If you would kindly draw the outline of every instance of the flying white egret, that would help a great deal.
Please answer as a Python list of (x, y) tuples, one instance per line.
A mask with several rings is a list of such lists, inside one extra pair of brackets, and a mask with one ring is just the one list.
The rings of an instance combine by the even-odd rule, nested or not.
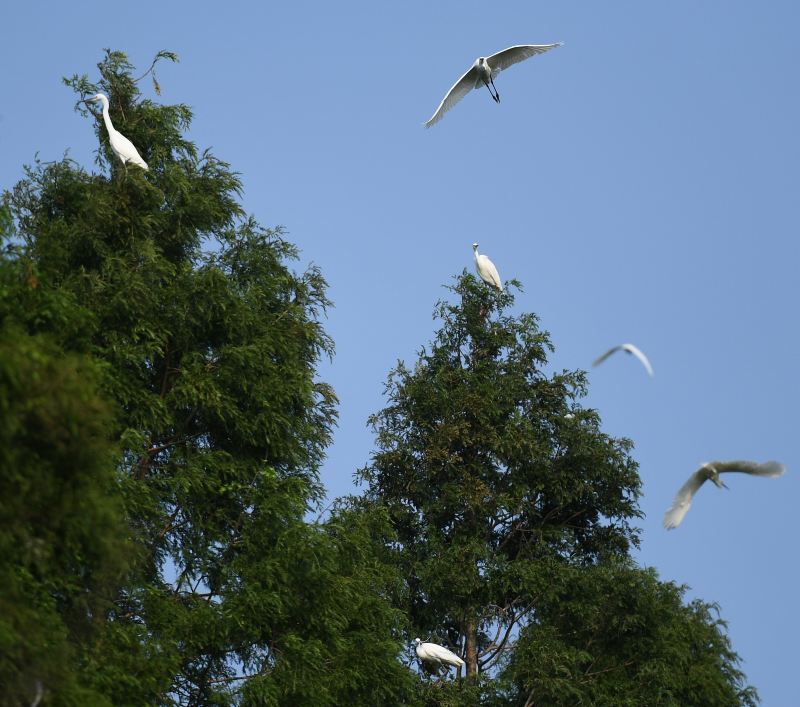
[(502, 282), (496, 267), (490, 259), (486, 255), (478, 253), (478, 243), (473, 243), (474, 258), (477, 271), (482, 280), (499, 291), (503, 291)]
[(629, 343), (625, 343), (614, 347), (610, 349), (593, 362), (593, 366), (597, 366), (614, 353), (621, 350), (633, 355), (641, 362), (651, 377), (654, 377), (654, 371), (649, 361), (643, 352), (634, 345)]
[(755, 462), (742, 460), (732, 461), (714, 461), (703, 464), (697, 471), (693, 473), (679, 490), (670, 508), (665, 514), (662, 525), (669, 530), (679, 526), (689, 509), (694, 495), (706, 480), (710, 480), (717, 486), (721, 488), (728, 488), (719, 478), (719, 473), (730, 472), (740, 472), (758, 476), (771, 477), (777, 477), (783, 475), (785, 471), (785, 466), (775, 461), (770, 461), (760, 464)]
[(149, 169), (145, 161), (142, 159), (137, 150), (130, 140), (116, 130), (111, 121), (109, 113), (109, 102), (107, 97), (103, 93), (98, 93), (87, 101), (92, 102), (101, 101), (103, 118), (108, 132), (110, 144), (113, 150), (125, 166), (129, 163), (135, 164), (145, 170)]
[(516, 45), (498, 52), (488, 57), (478, 57), (472, 66), (451, 88), (445, 96), (434, 114), (425, 124), (426, 129), (441, 119), (445, 113), (458, 103), (468, 92), (485, 84), (496, 103), (500, 102), (499, 94), (493, 82), (493, 78), (503, 70), (529, 57), (543, 53), (562, 44), (561, 43), (542, 45)]
[(457, 667), (465, 666), (465, 662), (457, 655), (448, 649), (435, 643), (423, 642), (417, 637), (414, 641), (416, 645), (415, 651), (418, 657), (424, 662), (435, 663), (437, 667), (443, 665)]

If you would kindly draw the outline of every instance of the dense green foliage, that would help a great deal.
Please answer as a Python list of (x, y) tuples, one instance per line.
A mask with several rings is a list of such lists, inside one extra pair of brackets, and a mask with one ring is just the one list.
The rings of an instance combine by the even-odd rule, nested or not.
[[(465, 659), (468, 681), (421, 680), (417, 701), (432, 705), (749, 704), (753, 692), (743, 688), (736, 656), (705, 605), (682, 606), (680, 590), (628, 565), (628, 552), (638, 538), (630, 523), (638, 514), (639, 480), (627, 440), (613, 439), (601, 432), (597, 413), (578, 404), (585, 391), (585, 376), (579, 372), (544, 373), (550, 342), (532, 314), (506, 315), (514, 297), (505, 292), (498, 295), (471, 275), (463, 274), (451, 289), (458, 299), (436, 307), (441, 325), (430, 348), (422, 350), (413, 369), (399, 363), (387, 382), (388, 406), (373, 418), (378, 449), (360, 477), (369, 485), (360, 505), (387, 511), (394, 531), (386, 543), (407, 582), (395, 600), (410, 616), (409, 642), (416, 635), (451, 647)], [(629, 623), (642, 624), (643, 637), (628, 631)], [(651, 671), (657, 671), (660, 681), (648, 679)]]
[(576, 419), (564, 418), (585, 386), (583, 374), (565, 372), (548, 377), (542, 370), (550, 343), (531, 314), (514, 319), (501, 313), (513, 300), (509, 294), (496, 295), (470, 275), (461, 276), (454, 290), (462, 302), (440, 305), (438, 314), (443, 324), (430, 351), (423, 351), (413, 371), (401, 364), (392, 374), (388, 388), (390, 405), (372, 420), (378, 432), (379, 450), (362, 474), (369, 483), (368, 498), (388, 509), (403, 550), (398, 556), (409, 582), (411, 620), (417, 630), (463, 648), (469, 675), (496, 665), (515, 629), (526, 620), (561, 567), (569, 563), (591, 563), (604, 556), (624, 554), (635, 536), (627, 521), (635, 515), (639, 480), (625, 440), (614, 440), (600, 432), (596, 414), (576, 409)]
[[(297, 255), (279, 231), (261, 228), (238, 206), (239, 181), (226, 165), (207, 152), (200, 154), (182, 135), (192, 116), (187, 106), (162, 106), (142, 98), (124, 55), (110, 51), (100, 66), (99, 83), (77, 76), (67, 82), (84, 98), (101, 90), (109, 95), (114, 125), (138, 146), (151, 171), (123, 167), (109, 149), (104, 125), (94, 121), (101, 147), (97, 162), (109, 172), (91, 175), (69, 160), (33, 167), (7, 198), (17, 225), (17, 244), (6, 255), (21, 274), (7, 297), (18, 305), (17, 318), (30, 334), (47, 333), (67, 352), (84, 352), (103, 369), (100, 386), (113, 407), (114, 437), (121, 452), (106, 467), (116, 473), (136, 559), (105, 615), (105, 627), (87, 673), (92, 687), (114, 704), (226, 704), (243, 699), (252, 704), (373, 704), (394, 701), (412, 678), (396, 659), (398, 614), (382, 600), (385, 572), (369, 550), (372, 534), (364, 526), (381, 520), (339, 513), (323, 525), (305, 523), (304, 515), (322, 495), (317, 473), (335, 418), (333, 391), (315, 379), (316, 363), (333, 349), (318, 320), (327, 305), (324, 280), (315, 268), (294, 275), (285, 264)], [(377, 656), (366, 670), (348, 656), (367, 634)], [(55, 298), (70, 303), (69, 317), (49, 306)]]
[(538, 608), (537, 619), (523, 630), (505, 676), (516, 686), (518, 705), (600, 705), (636, 707), (640, 705), (670, 705), (677, 707), (692, 705), (756, 705), (756, 691), (744, 685), (744, 678), (714, 605), (695, 600), (687, 606), (683, 602), (683, 589), (673, 584), (658, 581), (655, 572), (636, 568), (628, 561), (565, 571), (551, 599)]
[(0, 675), (4, 704), (29, 704), (44, 685), (60, 694), (64, 702), (91, 704), (99, 697), (86, 687), (90, 677), (82, 670), (104, 614), (111, 604), (127, 551), (113, 469), (112, 452), (107, 433), (108, 408), (97, 393), (98, 368), (83, 355), (65, 355), (45, 337), (26, 335), (3, 311), (0, 330), (0, 559)]
[[(108, 51), (96, 83), (77, 75), (65, 81), (79, 96), (77, 107), (98, 132), (97, 174), (69, 160), (33, 165), (0, 206), (0, 524), (0, 704), (83, 705), (621, 705), (754, 704), (713, 605), (683, 602), (682, 590), (631, 564), (640, 483), (629, 441), (604, 435), (597, 412), (579, 406), (587, 386), (583, 372), (545, 373), (550, 341), (533, 314), (507, 315), (513, 300), (463, 273), (452, 289), (458, 300), (437, 306), (441, 329), (411, 369), (401, 363), (388, 379), (388, 406), (371, 420), (379, 436), (371, 463), (358, 473), (367, 486), (363, 496), (338, 502), (324, 520), (309, 521), (324, 495), (317, 475), (336, 420), (334, 392), (316, 377), (317, 364), (334, 349), (320, 322), (329, 303), (319, 270), (291, 271), (297, 253), (280, 229), (263, 228), (239, 207), (240, 182), (229, 166), (184, 138), (192, 117), (188, 106), (159, 104), (143, 97), (124, 54)], [(450, 680), (413, 660), (410, 646), (414, 636), (448, 645), (466, 658), (468, 679)], [(151, 170), (123, 166), (111, 151), (104, 124), (84, 100), (100, 90), (109, 96), (114, 125), (136, 145)]]

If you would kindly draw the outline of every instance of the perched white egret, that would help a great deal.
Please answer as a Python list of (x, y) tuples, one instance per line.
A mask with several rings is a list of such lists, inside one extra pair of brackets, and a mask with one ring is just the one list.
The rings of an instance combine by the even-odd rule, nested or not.
[(478, 243), (473, 243), (474, 258), (477, 271), (482, 280), (499, 291), (503, 291), (502, 282), (496, 267), (490, 259), (486, 255), (478, 253)]
[(565, 414), (564, 414), (563, 418), (569, 420), (575, 419), (575, 415), (572, 413), (567, 413)]
[(457, 667), (465, 666), (465, 662), (457, 655), (448, 649), (435, 643), (423, 642), (417, 637), (414, 641), (416, 645), (415, 651), (418, 657), (424, 662), (433, 663), (439, 666), (443, 665)]
[(634, 345), (629, 343), (625, 343), (614, 347), (610, 349), (593, 362), (593, 366), (597, 366), (614, 353), (621, 350), (633, 355), (641, 362), (651, 377), (654, 377), (654, 371), (648, 359), (643, 352)]
[(134, 164), (145, 170), (149, 169), (145, 161), (142, 159), (137, 150), (130, 140), (116, 130), (111, 121), (109, 113), (109, 102), (107, 97), (103, 93), (99, 93), (87, 100), (90, 102), (101, 102), (104, 122), (108, 132), (110, 145), (115, 153), (120, 159), (125, 166), (128, 163)]
[(694, 495), (706, 480), (711, 480), (718, 488), (728, 488), (719, 478), (719, 473), (732, 472), (740, 472), (758, 476), (771, 477), (777, 477), (783, 475), (785, 471), (785, 466), (775, 461), (770, 461), (760, 464), (755, 462), (742, 460), (732, 461), (714, 461), (703, 464), (697, 471), (693, 473), (679, 490), (670, 508), (665, 514), (662, 525), (669, 530), (679, 526), (689, 509)]
[(468, 92), (485, 84), (496, 103), (500, 102), (499, 94), (493, 82), (493, 78), (503, 70), (529, 57), (543, 53), (562, 44), (562, 43), (542, 45), (516, 45), (498, 52), (488, 57), (479, 57), (470, 68), (450, 89), (431, 118), (425, 124), (426, 129), (439, 121), (443, 115), (461, 100)]

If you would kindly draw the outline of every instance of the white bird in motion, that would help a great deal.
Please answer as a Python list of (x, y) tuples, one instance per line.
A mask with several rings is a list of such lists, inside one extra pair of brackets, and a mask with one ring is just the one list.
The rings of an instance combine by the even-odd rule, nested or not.
[(478, 253), (478, 243), (473, 243), (474, 258), (477, 271), (482, 280), (499, 291), (503, 291), (502, 282), (496, 267), (490, 259), (486, 255)]
[(654, 371), (648, 359), (642, 351), (634, 345), (630, 343), (626, 343), (614, 347), (610, 349), (594, 361), (592, 365), (596, 366), (604, 361), (614, 353), (621, 350), (633, 355), (640, 361), (647, 371), (650, 377), (654, 377)]
[(110, 145), (115, 153), (126, 167), (127, 163), (135, 164), (145, 170), (149, 169), (147, 163), (142, 159), (137, 150), (130, 140), (116, 130), (111, 121), (109, 113), (109, 102), (107, 97), (103, 93), (99, 93), (91, 98), (87, 99), (88, 102), (101, 102), (103, 119), (108, 132)]
[(516, 45), (498, 52), (488, 57), (479, 57), (470, 68), (450, 89), (431, 118), (425, 124), (426, 129), (437, 122), (470, 91), (485, 85), (489, 90), (495, 102), (500, 103), (499, 94), (493, 82), (493, 78), (503, 70), (523, 60), (535, 55), (541, 54), (551, 49), (563, 45), (561, 43), (542, 45)]
[(689, 509), (694, 495), (706, 480), (710, 480), (717, 486), (721, 488), (728, 488), (719, 478), (719, 473), (730, 472), (740, 472), (758, 476), (771, 477), (778, 477), (784, 474), (786, 466), (775, 461), (770, 461), (760, 464), (755, 462), (742, 460), (732, 461), (714, 461), (704, 464), (694, 473), (689, 478), (679, 490), (670, 508), (665, 514), (662, 525), (669, 530), (679, 526)]
[(414, 641), (416, 645), (415, 651), (417, 655), (423, 662), (434, 663), (438, 667), (442, 665), (451, 666), (458, 668), (466, 664), (458, 655), (448, 649), (435, 643), (423, 642), (417, 637)]

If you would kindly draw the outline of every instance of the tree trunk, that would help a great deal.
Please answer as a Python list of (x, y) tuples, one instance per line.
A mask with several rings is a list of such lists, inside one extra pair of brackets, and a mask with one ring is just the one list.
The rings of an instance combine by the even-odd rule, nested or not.
[(469, 618), (465, 623), (465, 650), (466, 672), (467, 677), (476, 676), (478, 672), (477, 639), (477, 621), (473, 618)]

